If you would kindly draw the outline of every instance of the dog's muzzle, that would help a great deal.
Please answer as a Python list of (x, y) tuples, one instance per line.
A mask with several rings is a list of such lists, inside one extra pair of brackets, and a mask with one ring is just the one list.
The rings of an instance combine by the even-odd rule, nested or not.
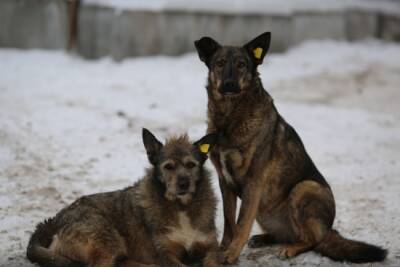
[(236, 82), (232, 80), (225, 80), (221, 86), (220, 85), (219, 92), (224, 95), (229, 95), (236, 94), (240, 93), (240, 88), (237, 82)]
[(189, 178), (185, 177), (180, 177), (178, 181), (178, 195), (184, 195), (188, 193), (190, 185), (190, 181)]

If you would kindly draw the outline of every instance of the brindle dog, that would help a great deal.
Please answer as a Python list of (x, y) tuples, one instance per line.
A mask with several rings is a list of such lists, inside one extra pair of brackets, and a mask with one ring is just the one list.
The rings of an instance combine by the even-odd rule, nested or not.
[[(330, 187), (307, 153), (298, 134), (278, 113), (271, 97), (264, 89), (256, 67), (261, 64), (270, 44), (270, 35), (268, 31), (241, 47), (222, 46), (209, 37), (204, 37), (195, 42), (199, 57), (208, 66), (208, 132), (218, 132), (218, 141), (211, 151), (211, 159), (217, 170), (223, 199), (223, 206), (225, 223), (221, 246), (224, 250), (225, 263), (232, 263), (236, 261), (248, 239), (254, 220), (258, 221), (265, 234), (253, 236), (249, 243), (249, 247), (259, 247), (271, 244), (284, 244), (280, 252), (280, 256), (291, 257), (310, 250), (314, 250), (335, 260), (345, 260), (353, 262), (383, 261), (386, 255), (386, 250), (361, 242), (345, 239), (331, 228), (335, 217), (335, 201)], [(237, 196), (242, 200), (239, 215), (236, 222), (236, 208)]]
[(124, 266), (122, 267), (183, 266), (187, 263), (202, 261), (203, 266), (214, 267), (218, 266), (218, 247), (215, 224), (216, 200), (210, 181), (208, 172), (203, 166), (207, 156), (204, 150), (198, 147), (204, 144), (212, 145), (213, 135), (208, 135), (193, 144), (184, 136), (173, 138), (164, 145), (155, 138), (148, 130), (143, 129), (143, 141), (152, 167), (147, 170), (147, 175), (134, 185), (125, 189), (112, 192), (96, 194), (82, 197), (61, 211), (54, 217), (38, 225), (30, 240), (27, 251), (28, 259), (42, 266), (51, 267), (82, 266), (99, 267)]

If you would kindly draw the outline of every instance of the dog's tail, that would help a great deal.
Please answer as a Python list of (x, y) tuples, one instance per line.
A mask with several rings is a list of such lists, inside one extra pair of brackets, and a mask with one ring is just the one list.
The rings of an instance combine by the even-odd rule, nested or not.
[(325, 256), (337, 261), (347, 261), (355, 263), (378, 262), (383, 261), (387, 254), (387, 250), (373, 245), (358, 241), (350, 240), (343, 237), (335, 230), (331, 230), (327, 235), (322, 242), (315, 247), (314, 250)]
[(27, 257), (32, 263), (36, 263), (43, 267), (81, 267), (82, 265), (67, 258), (54, 251), (51, 246), (53, 239), (56, 235), (58, 228), (54, 218), (52, 218), (38, 224), (36, 228), (29, 241), (27, 249)]

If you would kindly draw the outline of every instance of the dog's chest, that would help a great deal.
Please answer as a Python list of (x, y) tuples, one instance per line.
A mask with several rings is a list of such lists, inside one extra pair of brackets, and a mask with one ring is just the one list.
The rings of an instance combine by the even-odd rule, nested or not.
[(238, 168), (242, 163), (242, 157), (239, 151), (235, 149), (225, 149), (219, 151), (219, 158), (221, 166), (221, 171), (224, 179), (228, 185), (235, 186), (237, 183), (235, 175), (235, 168)]
[(193, 227), (189, 217), (187, 216), (186, 212), (179, 212), (178, 217), (178, 222), (177, 226), (169, 227), (169, 233), (167, 234), (167, 238), (172, 241), (183, 245), (186, 250), (190, 250), (193, 244), (207, 242), (209, 235)]
[(222, 170), (223, 179), (225, 179), (226, 183), (230, 184), (228, 185), (233, 185), (235, 184), (233, 178), (233, 172), (230, 165), (228, 158), (229, 150), (221, 150), (219, 156), (220, 156), (221, 172)]

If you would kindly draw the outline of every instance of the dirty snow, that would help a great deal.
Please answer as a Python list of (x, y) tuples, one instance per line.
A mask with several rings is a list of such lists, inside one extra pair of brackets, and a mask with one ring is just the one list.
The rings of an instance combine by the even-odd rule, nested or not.
[[(0, 266), (33, 266), (25, 260), (25, 250), (29, 236), (37, 223), (55, 212), (81, 195), (117, 189), (128, 186), (141, 177), (147, 164), (140, 136), (142, 127), (147, 127), (161, 138), (187, 131), (193, 139), (203, 136), (206, 126), (206, 95), (204, 87), (207, 70), (194, 54), (177, 57), (155, 57), (132, 59), (117, 63), (108, 58), (94, 61), (88, 61), (60, 52), (0, 50)], [(273, 96), (280, 112), (298, 131), (312, 157), (332, 186), (337, 201), (337, 216), (335, 227), (346, 236), (374, 243), (390, 249), (389, 258), (382, 264), (368, 264), (360, 266), (400, 266), (400, 179), (400, 46), (375, 42), (353, 44), (327, 41), (307, 43), (284, 54), (268, 55), (260, 71), (265, 86)], [(237, 266), (351, 266), (346, 263), (336, 263), (311, 251), (290, 260), (282, 260), (277, 257), (277, 247), (255, 250), (245, 249)], [(222, 229), (222, 212), (219, 208), (217, 222), (220, 233)], [(219, 196), (215, 173), (213, 177), (215, 189)], [(253, 232), (258, 234), (259, 230), (255, 225)]]

